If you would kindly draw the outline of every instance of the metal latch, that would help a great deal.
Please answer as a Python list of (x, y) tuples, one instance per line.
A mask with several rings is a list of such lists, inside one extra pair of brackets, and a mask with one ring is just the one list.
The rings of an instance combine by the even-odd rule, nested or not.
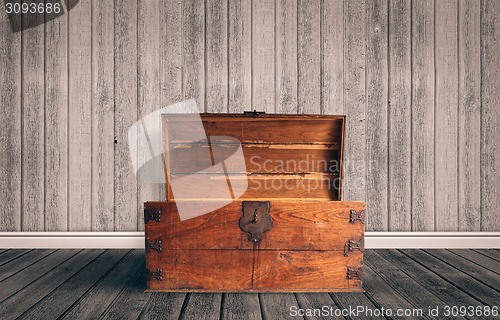
[(361, 267), (358, 269), (353, 268), (351, 267), (347, 267), (347, 279), (357, 279), (362, 280), (363, 272), (363, 268)]
[(363, 210), (358, 213), (354, 210), (350, 210), (350, 218), (349, 222), (351, 223), (355, 223), (358, 220), (365, 224), (365, 210)]
[(356, 250), (358, 250), (361, 252), (365, 251), (364, 250), (364, 240), (362, 239), (358, 242), (356, 242), (352, 240), (350, 240), (345, 244), (344, 249), (344, 256), (347, 257), (349, 256), (349, 252)]
[(151, 221), (161, 222), (161, 209), (154, 209), (146, 208), (145, 207), (144, 212), (145, 223), (149, 223), (147, 222)]
[(273, 224), (272, 218), (269, 214), (269, 208), (270, 204), (269, 201), (243, 201), (242, 206), (243, 216), (240, 218), (239, 223), (241, 230), (250, 234), (248, 239), (253, 242), (257, 242), (261, 241), (260, 235), (270, 230)]
[(263, 115), (266, 113), (264, 112), (259, 112), (255, 110), (251, 111), (244, 111), (243, 115), (246, 116), (255, 118), (261, 115)]
[(145, 248), (146, 252), (148, 252), (152, 250), (157, 250), (155, 251), (161, 252), (162, 250), (162, 240), (160, 239), (154, 240), (156, 241), (150, 241), (150, 240), (146, 238), (145, 243)]
[(155, 270), (151, 270), (147, 268), (146, 269), (146, 276), (148, 281), (154, 278), (161, 281), (163, 280), (163, 270), (160, 268), (159, 268)]

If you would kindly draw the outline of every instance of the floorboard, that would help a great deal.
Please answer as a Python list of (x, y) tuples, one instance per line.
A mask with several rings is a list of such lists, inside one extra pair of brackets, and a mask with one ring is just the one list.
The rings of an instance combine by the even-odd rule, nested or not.
[(460, 270), (455, 268), (448, 264), (421, 250), (402, 250), (405, 254), (431, 270), (432, 271), (438, 274), (444, 279), (448, 281), (481, 302), (486, 305), (493, 306), (498, 305), (500, 300), (500, 293), (478, 281)]
[(21, 271), (26, 268), (56, 251), (54, 250), (32, 250), (20, 256), (16, 259), (11, 260), (10, 262), (6, 263), (0, 267), (0, 282), (11, 276), (16, 273)]
[[(145, 265), (144, 250), (15, 250), (0, 251), (0, 319), (195, 319), (247, 319), (252, 320), (273, 319), (367, 319), (378, 318), (374, 312), (391, 309), (393, 313), (400, 309), (422, 309), (423, 314), (404, 319), (430, 319), (428, 307), (439, 307), (442, 314), (444, 306), (498, 306), (500, 299), (500, 250), (365, 250), (363, 293), (254, 293), (250, 294), (222, 293), (145, 293)], [(318, 313), (325, 306), (334, 316), (330, 318)], [(362, 307), (362, 312), (354, 315), (348, 311)], [(402, 318), (392, 314), (387, 319)], [(343, 316), (339, 315), (340, 310), (346, 312)]]

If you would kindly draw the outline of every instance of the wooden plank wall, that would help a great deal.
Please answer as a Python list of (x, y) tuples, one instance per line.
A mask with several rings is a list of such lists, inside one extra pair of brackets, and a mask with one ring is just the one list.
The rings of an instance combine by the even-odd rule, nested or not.
[(500, 35), (500, 2), (495, 0), (406, 0), (305, 1), (271, 0), (150, 0), (128, 1), (82, 0), (69, 13), (44, 25), (12, 34), (5, 12), (0, 11), (0, 197), (0, 231), (143, 231), (141, 210), (143, 201), (164, 199), (163, 187), (136, 182), (129, 158), (127, 132), (130, 125), (153, 110), (192, 97), (207, 112), (240, 112), (253, 109), (279, 113), (346, 114), (348, 123), (347, 134), (344, 200), (364, 200), (368, 202), (368, 231), (500, 231)]

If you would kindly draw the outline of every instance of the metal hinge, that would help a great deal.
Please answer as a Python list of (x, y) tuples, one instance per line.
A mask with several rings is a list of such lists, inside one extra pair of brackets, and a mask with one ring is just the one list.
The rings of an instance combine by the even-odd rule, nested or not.
[(356, 242), (352, 240), (350, 240), (345, 244), (344, 249), (344, 256), (347, 257), (349, 256), (349, 252), (356, 250), (358, 250), (361, 252), (365, 251), (364, 250), (364, 240), (362, 239), (358, 242)]
[(263, 112), (258, 112), (255, 110), (252, 111), (244, 111), (243, 115), (246, 116), (255, 118), (261, 115), (263, 115), (266, 113), (262, 111)]
[(145, 223), (148, 223), (149, 221), (153, 221), (153, 220), (157, 222), (161, 222), (161, 209), (153, 209), (145, 208), (144, 211)]
[(160, 268), (159, 268), (155, 270), (154, 271), (147, 268), (146, 269), (146, 276), (148, 281), (154, 278), (161, 281), (163, 280), (163, 270)]
[(146, 252), (148, 252), (152, 250), (157, 250), (155, 251), (161, 252), (162, 250), (162, 240), (160, 239), (154, 240), (156, 241), (151, 241), (148, 239), (146, 239), (145, 242), (145, 246)]
[(354, 210), (350, 210), (350, 218), (349, 222), (351, 223), (355, 223), (358, 220), (365, 224), (365, 210), (363, 210), (358, 213)]
[(357, 279), (362, 280), (363, 274), (363, 268), (361, 267), (358, 269), (353, 268), (351, 267), (347, 267), (347, 279)]

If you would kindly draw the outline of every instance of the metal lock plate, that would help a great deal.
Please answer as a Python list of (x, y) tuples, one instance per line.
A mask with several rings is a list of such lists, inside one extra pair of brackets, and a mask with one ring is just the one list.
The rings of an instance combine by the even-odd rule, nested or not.
[(270, 205), (269, 201), (243, 201), (242, 206), (243, 215), (240, 219), (239, 222), (240, 229), (250, 234), (248, 239), (253, 242), (257, 242), (261, 241), (261, 235), (266, 232), (270, 230), (273, 224), (272, 218), (269, 214), (269, 209)]

